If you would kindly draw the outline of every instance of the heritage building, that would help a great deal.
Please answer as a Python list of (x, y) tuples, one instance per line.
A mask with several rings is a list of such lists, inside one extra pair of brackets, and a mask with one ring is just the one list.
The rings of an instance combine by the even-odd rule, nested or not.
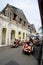
[[(5, 8), (0, 12), (0, 46), (4, 46), (9, 45), (11, 44), (11, 40), (17, 38), (15, 39), (20, 39), (23, 40), (21, 39), (27, 40), (27, 35), (31, 34), (30, 33), (30, 27), (31, 25), (27, 20), (22, 10), (19, 9), (8, 4), (7, 4)], [(34, 29), (34, 31), (35, 31), (35, 30)]]

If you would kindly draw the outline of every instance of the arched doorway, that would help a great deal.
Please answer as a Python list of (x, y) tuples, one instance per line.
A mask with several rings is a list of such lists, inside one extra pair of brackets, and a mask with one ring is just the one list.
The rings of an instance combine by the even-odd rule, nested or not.
[(6, 44), (6, 28), (3, 28), (2, 31), (2, 45)]
[(27, 32), (26, 34), (26, 41), (27, 39)]
[(18, 39), (22, 40), (21, 39), (21, 32), (19, 30), (18, 35)]
[(14, 39), (15, 39), (15, 30), (12, 30), (11, 33), (11, 40)]
[(25, 39), (25, 33), (23, 31), (23, 39)]

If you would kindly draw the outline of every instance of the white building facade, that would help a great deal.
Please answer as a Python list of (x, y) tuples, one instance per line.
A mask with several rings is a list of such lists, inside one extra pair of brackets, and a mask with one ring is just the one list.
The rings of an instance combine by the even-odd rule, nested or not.
[[(2, 13), (0, 15), (0, 47), (10, 45), (11, 43), (12, 38), (13, 39), (17, 39), (24, 40), (22, 39), (27, 40), (27, 35), (31, 34), (30, 33), (30, 29), (28, 27), (28, 23), (26, 23), (28, 22), (24, 23), (24, 20), (19, 18), (20, 20), (19, 22), (18, 19), (12, 19), (12, 17), (10, 21), (9, 18), (10, 17), (8, 17)], [(16, 18), (19, 17), (17, 14)], [(8, 14), (8, 13), (7, 12), (7, 14)]]

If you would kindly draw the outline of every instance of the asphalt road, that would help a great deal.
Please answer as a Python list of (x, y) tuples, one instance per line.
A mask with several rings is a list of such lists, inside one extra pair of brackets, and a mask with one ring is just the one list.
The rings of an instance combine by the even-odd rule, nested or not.
[(35, 53), (33, 55), (29, 54), (31, 55), (26, 55), (22, 53), (22, 46), (21, 46), (17, 48), (14, 48), (6, 47), (0, 48), (0, 65), (38, 65), (39, 54), (40, 48), (39, 47), (35, 47)]

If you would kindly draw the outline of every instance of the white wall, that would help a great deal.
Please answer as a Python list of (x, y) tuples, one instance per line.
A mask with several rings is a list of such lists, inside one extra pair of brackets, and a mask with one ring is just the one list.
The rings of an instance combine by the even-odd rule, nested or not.
[(1, 22), (0, 27), (0, 46), (2, 46), (1, 44), (2, 42), (2, 29), (4, 28), (8, 29), (6, 31), (6, 44), (4, 45), (3, 46), (10, 45), (11, 43), (11, 31), (14, 30), (15, 30), (16, 34), (15, 32), (15, 38), (18, 38), (18, 33), (20, 30), (22, 34), (21, 39), (23, 38), (23, 32), (25, 32), (25, 40), (26, 38), (26, 33), (29, 34), (29, 31), (26, 30), (22, 28), (17, 26), (18, 25), (10, 24), (9, 23), (9, 22), (4, 20), (0, 18), (0, 24)]

